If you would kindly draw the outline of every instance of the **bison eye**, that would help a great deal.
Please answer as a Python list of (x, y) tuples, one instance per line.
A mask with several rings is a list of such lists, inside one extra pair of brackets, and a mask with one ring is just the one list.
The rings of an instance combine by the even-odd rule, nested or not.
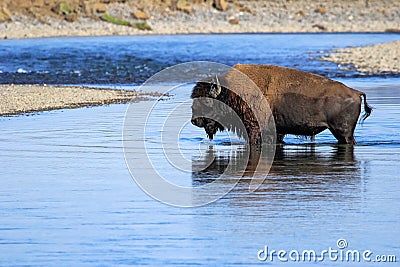
[(206, 98), (202, 100), (203, 104), (204, 105), (208, 107), (211, 107), (213, 104), (213, 100), (214, 99)]
[(214, 103), (214, 99), (207, 97), (203, 97), (200, 99), (195, 99), (193, 103), (193, 108), (196, 109), (207, 107), (212, 107)]

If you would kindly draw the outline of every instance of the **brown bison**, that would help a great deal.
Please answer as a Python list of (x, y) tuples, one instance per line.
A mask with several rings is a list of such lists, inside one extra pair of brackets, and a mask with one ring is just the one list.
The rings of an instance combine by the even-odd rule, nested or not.
[[(246, 136), (250, 144), (258, 144), (263, 142), (261, 135), (263, 126), (256, 120), (252, 108), (261, 96), (248, 97), (253, 91), (249, 90), (249, 83), (244, 85), (237, 81), (233, 73), (238, 71), (248, 77), (257, 86), (268, 103), (275, 123), (277, 142), (282, 143), (285, 135), (289, 134), (313, 137), (328, 128), (340, 144), (355, 144), (354, 131), (361, 111), (362, 97), (364, 98), (364, 109), (365, 113), (362, 118), (363, 122), (371, 113), (372, 109), (367, 103), (365, 93), (350, 88), (339, 82), (314, 74), (294, 69), (269, 65), (258, 65), (238, 64), (227, 72), (210, 80), (206, 80), (196, 83), (191, 96), (193, 100), (192, 111), (192, 125), (205, 128), (207, 135), (211, 140), (217, 131), (237, 129), (235, 125), (224, 125), (215, 119), (200, 114), (204, 114), (204, 109), (212, 109), (212, 113), (219, 114), (219, 118), (223, 119), (225, 109), (218, 107), (211, 107), (195, 99), (209, 98), (217, 100), (233, 109), (240, 118), (244, 126), (246, 133), (238, 131), (239, 136)], [(247, 95), (247, 101), (243, 100), (242, 95)], [(269, 116), (266, 111), (265, 117)]]

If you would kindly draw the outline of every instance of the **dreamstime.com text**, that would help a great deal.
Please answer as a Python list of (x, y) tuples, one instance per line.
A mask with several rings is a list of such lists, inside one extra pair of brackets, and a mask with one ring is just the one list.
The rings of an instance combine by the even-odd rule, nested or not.
[(348, 249), (348, 242), (344, 239), (337, 239), (336, 248), (329, 247), (326, 249), (318, 251), (312, 250), (289, 250), (291, 251), (270, 249), (266, 244), (263, 249), (257, 252), (257, 257), (259, 261), (266, 262), (321, 262), (325, 261), (342, 262), (366, 262), (393, 263), (397, 262), (396, 255), (379, 255), (375, 254), (370, 250), (366, 250)]

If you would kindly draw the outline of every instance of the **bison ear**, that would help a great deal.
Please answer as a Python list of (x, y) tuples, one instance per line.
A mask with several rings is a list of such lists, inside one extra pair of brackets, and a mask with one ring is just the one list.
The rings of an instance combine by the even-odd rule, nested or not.
[(211, 97), (216, 98), (217, 98), (220, 93), (221, 93), (222, 89), (218, 79), (217, 75), (215, 76), (216, 80), (215, 81), (213, 77), (211, 83), (210, 95)]

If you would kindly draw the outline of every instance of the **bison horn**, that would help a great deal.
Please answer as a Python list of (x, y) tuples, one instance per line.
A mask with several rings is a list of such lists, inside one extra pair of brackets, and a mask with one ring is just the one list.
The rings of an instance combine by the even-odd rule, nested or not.
[(216, 98), (218, 96), (217, 91), (215, 84), (215, 81), (213, 77), (211, 80), (210, 95), (212, 98)]
[(217, 96), (221, 93), (222, 89), (222, 88), (219, 81), (217, 74), (215, 77), (216, 77), (217, 85), (217, 91), (216, 92)]
[[(217, 75), (215, 76), (216, 80), (215, 82), (214, 78), (212, 78), (210, 93), (211, 97), (215, 98), (218, 97), (218, 96), (221, 92), (221, 86), (218, 79)], [(216, 82), (216, 86), (215, 85)]]

